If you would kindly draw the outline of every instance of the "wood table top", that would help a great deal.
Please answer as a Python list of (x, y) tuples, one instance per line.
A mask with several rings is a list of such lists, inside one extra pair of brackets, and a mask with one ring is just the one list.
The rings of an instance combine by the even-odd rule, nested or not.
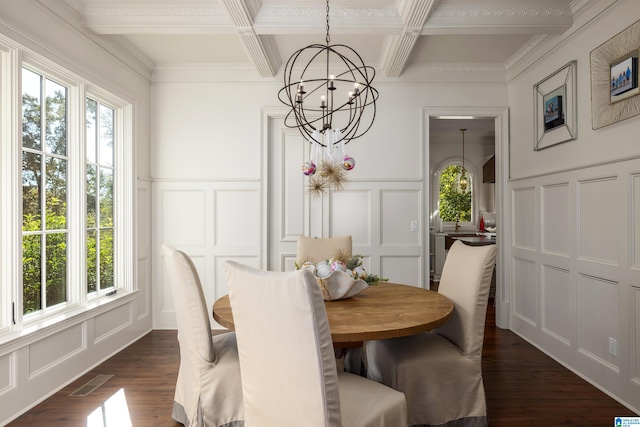
[[(446, 297), (436, 292), (412, 286), (382, 282), (350, 298), (333, 301), (325, 301), (325, 305), (332, 338), (334, 345), (342, 345), (355, 344), (370, 340), (383, 339), (406, 336), (429, 331), (446, 323), (453, 314), (454, 303)], [(224, 295), (213, 304), (213, 317), (221, 325), (234, 331), (233, 317), (228, 296)]]

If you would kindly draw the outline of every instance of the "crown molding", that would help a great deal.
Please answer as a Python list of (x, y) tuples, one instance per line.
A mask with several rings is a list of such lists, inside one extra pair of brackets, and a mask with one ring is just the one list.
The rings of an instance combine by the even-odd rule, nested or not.
[(503, 72), (506, 70), (503, 64), (499, 64), (489, 63), (485, 64), (477, 63), (435, 63), (433, 64), (429, 64), (411, 67), (413, 70), (423, 72), (460, 72), (467, 73), (490, 72)]
[(454, 5), (450, 6), (438, 6), (432, 15), (434, 18), (443, 17), (461, 17), (465, 18), (484, 17), (555, 17), (559, 16), (572, 17), (572, 12), (570, 7), (560, 6), (537, 6), (533, 5), (513, 6), (505, 6), (489, 5), (475, 7), (467, 5)]
[(515, 65), (529, 54), (533, 50), (539, 46), (548, 36), (544, 34), (538, 34), (540, 35), (535, 35), (524, 45), (509, 58), (505, 61), (504, 66), (507, 71), (511, 69)]

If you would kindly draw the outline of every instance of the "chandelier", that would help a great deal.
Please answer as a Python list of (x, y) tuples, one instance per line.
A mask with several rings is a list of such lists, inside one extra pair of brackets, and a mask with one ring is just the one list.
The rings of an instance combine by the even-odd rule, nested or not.
[(374, 67), (365, 65), (360, 55), (351, 47), (341, 44), (330, 45), (329, 0), (326, 1), (326, 44), (312, 44), (294, 52), (287, 62), (284, 71), (284, 85), (278, 93), (279, 100), (291, 108), (284, 120), (285, 127), (296, 128), (311, 145), (310, 158), (302, 167), (303, 173), (310, 178), (318, 170), (322, 179), (317, 179), (310, 183), (310, 190), (322, 192), (327, 188), (341, 189), (344, 182), (344, 172), (355, 168), (355, 159), (347, 155), (345, 146), (348, 142), (365, 134), (371, 127), (375, 118), (378, 91), (371, 86), (375, 73)]
[(463, 131), (462, 132), (462, 169), (461, 174), (459, 180), (459, 187), (463, 192), (467, 190), (468, 184), (468, 179), (466, 175), (466, 171), (464, 163), (465, 155), (465, 150), (464, 137), (465, 131), (468, 129), (464, 128), (463, 128), (459, 130)]

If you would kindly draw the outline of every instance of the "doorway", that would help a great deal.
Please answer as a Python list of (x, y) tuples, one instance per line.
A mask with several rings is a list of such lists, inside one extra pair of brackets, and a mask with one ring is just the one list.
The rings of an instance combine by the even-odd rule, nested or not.
[[(501, 328), (509, 328), (509, 312), (510, 295), (508, 283), (505, 254), (508, 250), (508, 226), (500, 226), (506, 217), (506, 197), (505, 192), (508, 175), (508, 108), (434, 107), (423, 109), (423, 125), (425, 165), (429, 165), (429, 173), (425, 173), (424, 192), (429, 197), (425, 202), (425, 211), (430, 213), (429, 224), (439, 231), (440, 223), (434, 223), (434, 208), (438, 192), (434, 192), (435, 184), (434, 167), (462, 160), (462, 135), (461, 128), (474, 128), (485, 129), (493, 124), (493, 154), (495, 162), (495, 184), (493, 184), (493, 209), (495, 213), (496, 241), (498, 251), (496, 259), (496, 287), (495, 291), (496, 323)], [(477, 158), (468, 168), (476, 177), (476, 182), (482, 181), (482, 167), (485, 163), (479, 164), (491, 151), (489, 147), (481, 148), (477, 146), (472, 157), (465, 153), (465, 159)], [(476, 214), (473, 222), (467, 225), (468, 231), (476, 231), (481, 206), (491, 206), (486, 202), (476, 204)], [(435, 249), (431, 233), (425, 244), (428, 254), (433, 255)], [(449, 148), (445, 148), (443, 144), (449, 144)], [(432, 144), (435, 148), (432, 154)], [(469, 144), (477, 144), (477, 141)]]

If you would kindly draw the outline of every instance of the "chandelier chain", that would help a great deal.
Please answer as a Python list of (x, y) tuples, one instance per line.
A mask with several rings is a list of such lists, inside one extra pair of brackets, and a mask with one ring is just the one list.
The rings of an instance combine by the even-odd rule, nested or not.
[(330, 43), (330, 34), (329, 17), (330, 11), (329, 4), (329, 0), (327, 0), (326, 5), (326, 41), (327, 47)]

